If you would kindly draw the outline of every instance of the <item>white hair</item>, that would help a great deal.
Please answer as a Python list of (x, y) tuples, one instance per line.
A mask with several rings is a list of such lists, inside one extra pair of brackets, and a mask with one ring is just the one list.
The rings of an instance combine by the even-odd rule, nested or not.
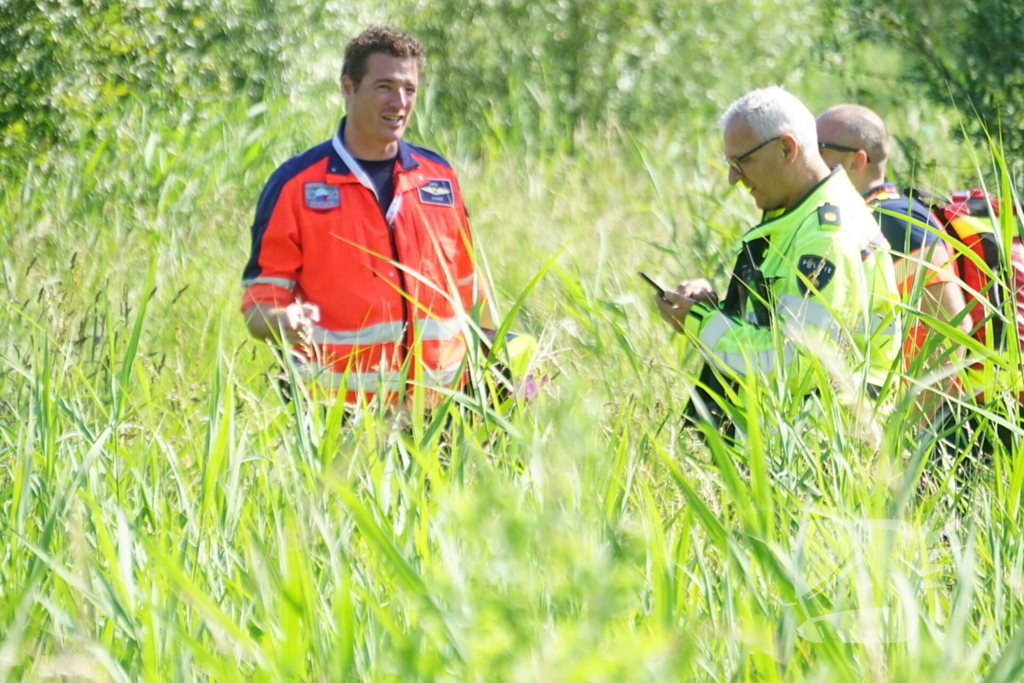
[(811, 112), (797, 97), (778, 86), (772, 86), (749, 92), (731, 104), (720, 118), (719, 127), (724, 130), (736, 115), (743, 116), (758, 137), (765, 141), (783, 134), (792, 134), (801, 149), (816, 154), (818, 142), (815, 117)]

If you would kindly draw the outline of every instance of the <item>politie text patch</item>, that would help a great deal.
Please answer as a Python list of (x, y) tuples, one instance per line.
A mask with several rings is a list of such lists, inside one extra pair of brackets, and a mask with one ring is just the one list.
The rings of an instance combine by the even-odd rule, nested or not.
[(823, 257), (812, 255), (805, 255), (800, 257), (798, 264), (798, 271), (805, 277), (797, 279), (800, 292), (806, 295), (809, 286), (819, 291), (825, 288), (831, 280), (835, 272), (835, 265)]
[(312, 209), (322, 210), (336, 208), (340, 205), (340, 195), (339, 188), (325, 183), (317, 182), (312, 182), (304, 184), (306, 206)]
[(454, 196), (451, 181), (444, 179), (430, 179), (426, 184), (418, 188), (419, 198), (422, 203), (440, 206), (454, 206)]

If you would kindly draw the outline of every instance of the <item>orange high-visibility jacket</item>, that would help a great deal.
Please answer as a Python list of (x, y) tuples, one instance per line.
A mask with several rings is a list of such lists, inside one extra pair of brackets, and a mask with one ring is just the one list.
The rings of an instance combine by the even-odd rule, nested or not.
[[(864, 192), (865, 203), (874, 208), (883, 210), (875, 212), (882, 232), (890, 244), (899, 293), (905, 299), (915, 288), (915, 281), (918, 276), (925, 278), (923, 284), (927, 286), (956, 281), (957, 276), (953, 268), (950, 249), (941, 236), (944, 232), (927, 207), (918, 201), (903, 194), (892, 183), (883, 183)], [(928, 327), (912, 318), (906, 318), (909, 325), (903, 346), (903, 358), (905, 366), (909, 368), (923, 347)], [(930, 226), (930, 231), (921, 225)]]
[(400, 140), (394, 175), (394, 197), (386, 214), (381, 210), (372, 182), (343, 146), (344, 119), (335, 137), (287, 161), (269, 179), (260, 198), (252, 228), (252, 253), (243, 273), (243, 310), (259, 302), (283, 306), (298, 300), (318, 305), (321, 317), (313, 332), (313, 350), (303, 368), (322, 385), (346, 391), (347, 401), (381, 392), (398, 394), (413, 380), (433, 387), (459, 385), (466, 346), (458, 315), (484, 301), (483, 289), (476, 277), (468, 218), (454, 172), (445, 158)]

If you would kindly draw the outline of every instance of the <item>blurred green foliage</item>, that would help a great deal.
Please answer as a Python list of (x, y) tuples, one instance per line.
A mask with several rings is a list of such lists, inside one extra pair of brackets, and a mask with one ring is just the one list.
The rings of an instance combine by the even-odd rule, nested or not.
[(149, 110), (179, 118), (191, 116), (213, 102), (243, 96), (255, 102), (281, 90), (285, 50), (306, 38), (296, 27), (317, 25), (318, 8), (299, 8), (289, 0), (177, 0), (156, 3), (145, 0), (0, 0), (0, 141), (9, 152), (39, 152), (55, 141), (77, 140), (98, 133), (96, 122), (120, 106), (142, 102)]
[(769, 0), (712, 0), (686, 4), (671, 0), (563, 0), (539, 3), (528, 0), (468, 0), (458, 3), (422, 0), (403, 17), (404, 25), (427, 44), (431, 54), (428, 68), (437, 87), (436, 110), (445, 123), (455, 121), (487, 132), (523, 130), (535, 121), (537, 129), (523, 131), (550, 140), (573, 140), (580, 127), (613, 122), (634, 130), (651, 129), (673, 118), (714, 120), (724, 105), (749, 88), (784, 81), (805, 65), (818, 34), (816, 3), (802, 0), (782, 4)]
[(1024, 52), (1020, 48), (1020, 38), (1024, 33), (1024, 4), (1016, 0), (976, 0), (934, 3), (929, 0), (835, 0), (849, 24), (851, 38), (895, 45), (910, 57), (909, 72), (904, 76), (918, 81), (920, 89), (932, 102), (942, 105), (954, 105), (961, 111), (965, 132), (983, 143), (988, 135), (1001, 140), (1007, 155), (1019, 157), (1024, 150), (1024, 129), (1021, 125), (1024, 97)]
[(805, 97), (813, 108), (860, 87), (850, 85), (861, 75), (848, 73), (819, 78), (856, 50), (856, 42), (872, 41), (895, 54), (883, 64), (851, 64), (856, 70), (894, 71), (893, 83), (869, 88), (868, 104), (879, 105), (889, 92), (904, 91), (909, 78), (936, 103), (960, 105), (970, 133), (987, 129), (1002, 135), (1009, 152), (1024, 150), (1024, 133), (1017, 123), (1024, 80), (1024, 57), (1015, 44), (1024, 27), (1024, 4), (1000, 0), (934, 4), (921, 0), (834, 0), (825, 5), (807, 0), (708, 0), (694, 4), (663, 0), (493, 0), (385, 2), (371, 8), (338, 3), (303, 4), (295, 0), (0, 0), (0, 145), (18, 158), (44, 151), (52, 143), (102, 137), (125, 104), (139, 105), (172, 121), (187, 120), (213, 102), (241, 97), (250, 103), (289, 93), (314, 73), (321, 83), (336, 81), (336, 68), (346, 39), (372, 20), (393, 23), (420, 37), (430, 50), (428, 87), (420, 110), (421, 130), (457, 129), (478, 149), (489, 141), (537, 143), (541, 149), (576, 147), (580, 129), (611, 124), (639, 133), (666, 125), (708, 126), (727, 103), (750, 88), (781, 82)]

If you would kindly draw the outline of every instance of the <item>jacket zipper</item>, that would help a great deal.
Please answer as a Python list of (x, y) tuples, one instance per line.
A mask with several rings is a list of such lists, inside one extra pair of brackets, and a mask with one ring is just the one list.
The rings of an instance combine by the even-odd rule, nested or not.
[[(405, 275), (403, 269), (396, 266), (401, 295), (404, 342), (398, 345), (401, 356), (401, 364), (403, 364), (408, 356), (412, 342), (411, 337), (412, 332), (411, 328), (407, 286)], [(393, 225), (388, 222), (386, 212), (377, 200), (378, 207), (388, 231), (392, 260), (397, 264), (402, 264)], [(394, 202), (394, 192), (392, 199)]]

